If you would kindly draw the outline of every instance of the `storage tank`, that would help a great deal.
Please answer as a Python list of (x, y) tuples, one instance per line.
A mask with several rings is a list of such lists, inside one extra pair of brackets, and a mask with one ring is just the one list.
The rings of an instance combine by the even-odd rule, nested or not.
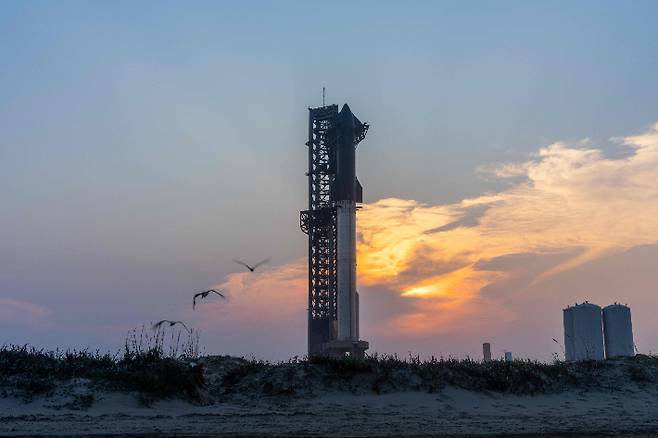
[(567, 361), (594, 360), (604, 360), (604, 350), (602, 320), (602, 314), (601, 307), (597, 305), (586, 302), (563, 310), (565, 348), (565, 358)]
[(603, 310), (603, 320), (606, 358), (610, 358), (620, 356), (634, 356), (634, 346), (630, 307), (617, 303), (607, 306)]
[(570, 361), (574, 360), (574, 335), (573, 312), (571, 307), (568, 307), (563, 310), (564, 340), (565, 350), (565, 360)]

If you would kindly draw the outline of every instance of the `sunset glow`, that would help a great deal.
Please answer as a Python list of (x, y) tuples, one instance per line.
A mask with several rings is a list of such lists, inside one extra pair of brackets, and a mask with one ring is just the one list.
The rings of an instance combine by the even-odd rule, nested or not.
[[(358, 217), (359, 236), (358, 255), (359, 285), (391, 290), (410, 302), (409, 307), (380, 324), (390, 330), (417, 333), (437, 331), (444, 325), (474, 315), (474, 302), (500, 307), (496, 303), (481, 296), (482, 290), (515, 274), (515, 269), (494, 269), (497, 261), (511, 255), (564, 255), (564, 260), (537, 274), (530, 282), (541, 282), (546, 278), (596, 259), (637, 246), (658, 243), (658, 123), (646, 133), (620, 140), (618, 148), (628, 148), (632, 153), (625, 158), (613, 159), (604, 157), (601, 151), (585, 142), (576, 144), (556, 143), (539, 150), (534, 159), (521, 163), (503, 164), (487, 170), (499, 178), (521, 178), (506, 191), (443, 205), (428, 205), (417, 201), (391, 198), (364, 205)], [(258, 290), (261, 310), (284, 304), (286, 309), (306, 299), (306, 270), (305, 259), (296, 263), (265, 271), (255, 279), (247, 273), (233, 274), (221, 287), (235, 290), (236, 304), (235, 311), (243, 318), (259, 314), (254, 308), (254, 299), (243, 299)]]
[[(160, 3), (156, 6), (137, 2), (10, 2), (0, 15), (3, 54), (0, 155), (0, 329), (6, 342), (52, 348), (123, 349), (126, 333), (164, 319), (182, 321), (199, 332), (201, 345), (211, 354), (255, 355), (273, 361), (308, 353), (309, 246), (322, 255), (311, 262), (339, 282), (342, 299), (321, 296), (310, 304), (343, 307), (341, 336), (368, 341), (370, 353), (480, 355), (483, 341), (492, 343), (493, 354), (551, 360), (563, 331), (562, 309), (577, 302), (626, 303), (632, 308), (636, 343), (641, 353), (658, 352), (655, 298), (658, 293), (658, 102), (656, 2), (571, 2), (568, 8), (548, 2), (489, 2), (475, 7), (467, 2), (331, 2), (325, 9), (308, 2), (256, 6), (244, 2)], [(306, 233), (328, 216), (299, 215), (314, 206), (313, 195), (333, 206), (349, 200), (341, 215), (340, 256)], [(348, 115), (331, 122), (313, 108), (346, 106), (359, 121), (353, 136), (340, 127), (351, 126)], [(194, 295), (212, 288), (225, 293), (227, 300), (212, 294), (193, 303)], [(233, 260), (251, 264), (269, 260), (252, 272)], [(328, 140), (327, 154), (309, 145)], [(363, 190), (351, 193), (354, 176)], [(354, 215), (350, 203), (363, 199)]]

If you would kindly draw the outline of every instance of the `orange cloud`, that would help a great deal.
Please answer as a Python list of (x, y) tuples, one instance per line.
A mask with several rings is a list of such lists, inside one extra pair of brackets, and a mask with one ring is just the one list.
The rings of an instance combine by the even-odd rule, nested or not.
[[(483, 289), (509, 277), (512, 273), (490, 267), (498, 258), (519, 254), (565, 254), (566, 260), (545, 270), (535, 278), (535, 282), (601, 257), (637, 246), (658, 243), (658, 123), (646, 133), (617, 141), (631, 150), (625, 158), (609, 159), (586, 142), (572, 144), (556, 143), (540, 149), (534, 160), (508, 164), (489, 169), (498, 178), (522, 178), (506, 190), (446, 205), (429, 205), (414, 200), (384, 199), (364, 206), (358, 217), (359, 241), (357, 258), (360, 285), (373, 289), (393, 291), (409, 304), (394, 314), (376, 322), (380, 330), (412, 334), (435, 333), (456, 322), (483, 318), (481, 308), (494, 309), (498, 320), (511, 318), (510, 312), (493, 300), (480, 293)], [(286, 318), (305, 310), (307, 283), (306, 261), (302, 259), (291, 264), (254, 273), (233, 274), (220, 286), (231, 293), (226, 318), (254, 321), (269, 317)]]
[[(404, 318), (406, 329), (433, 330), (442, 322), (437, 313), (446, 310), (459, 313), (487, 286), (506, 277), (506, 273), (480, 270), (477, 265), (514, 254), (543, 254), (576, 252), (575, 256), (541, 274), (535, 281), (606, 255), (636, 246), (658, 243), (658, 123), (643, 135), (624, 138), (620, 142), (632, 149), (632, 155), (619, 159), (606, 159), (598, 149), (583, 147), (584, 143), (572, 145), (557, 143), (541, 149), (535, 160), (503, 165), (491, 171), (498, 177), (524, 177), (523, 181), (502, 192), (446, 205), (426, 205), (413, 200), (385, 199), (365, 206), (359, 217), (360, 241), (358, 252), (360, 282), (369, 285), (385, 284), (399, 289), (402, 296), (418, 300), (417, 312)], [(441, 304), (429, 306), (428, 301)], [(433, 317), (437, 324), (428, 323)]]
[(242, 272), (230, 274), (223, 282), (213, 287), (224, 291), (227, 297), (227, 303), (220, 299), (209, 300), (198, 307), (198, 311), (203, 317), (202, 326), (215, 326), (222, 324), (232, 325), (236, 322), (246, 322), (259, 323), (279, 319), (285, 319), (293, 317), (305, 312), (305, 303), (307, 287), (307, 266), (304, 258), (291, 263), (276, 267), (264, 267), (254, 272)]

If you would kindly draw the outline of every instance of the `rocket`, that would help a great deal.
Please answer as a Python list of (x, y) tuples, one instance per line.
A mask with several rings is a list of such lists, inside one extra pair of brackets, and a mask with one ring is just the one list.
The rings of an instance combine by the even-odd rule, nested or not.
[(357, 145), (365, 138), (369, 126), (355, 117), (347, 104), (339, 112), (337, 104), (326, 106), (309, 109), (308, 171), (309, 209), (300, 212), (300, 227), (309, 237), (308, 255), (309, 273), (308, 291), (308, 346), (309, 356), (318, 355), (363, 357), (370, 344), (359, 338), (359, 297), (357, 292), (356, 263), (356, 216), (357, 204), (362, 202), (362, 188), (356, 176), (355, 155)]
[(356, 288), (356, 209), (357, 203), (362, 203), (362, 188), (356, 176), (356, 168), (355, 155), (357, 145), (365, 135), (368, 125), (360, 122), (353, 114), (346, 103), (338, 114), (336, 154), (335, 158), (336, 170), (333, 186), (332, 196), (336, 210), (336, 232), (337, 236), (336, 249), (336, 283), (337, 305), (337, 328), (336, 337), (338, 341), (359, 341), (359, 323), (358, 294)]

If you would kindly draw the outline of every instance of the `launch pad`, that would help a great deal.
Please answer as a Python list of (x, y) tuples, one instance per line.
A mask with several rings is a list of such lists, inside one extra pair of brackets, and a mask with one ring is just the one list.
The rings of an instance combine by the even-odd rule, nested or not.
[(346, 103), (339, 112), (337, 104), (309, 109), (308, 142), (308, 170), (309, 208), (299, 214), (301, 230), (309, 236), (308, 261), (309, 284), (308, 297), (308, 355), (314, 355), (363, 357), (369, 343), (359, 339), (359, 297), (356, 287), (356, 214), (357, 204), (362, 202), (362, 188), (356, 176), (355, 155), (357, 145), (364, 139), (369, 126), (355, 117)]

